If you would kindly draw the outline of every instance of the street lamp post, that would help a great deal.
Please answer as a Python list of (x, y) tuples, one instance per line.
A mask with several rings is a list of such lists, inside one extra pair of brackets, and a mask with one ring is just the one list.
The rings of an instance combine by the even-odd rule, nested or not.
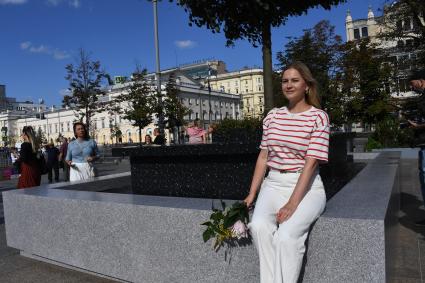
[(158, 117), (158, 122), (159, 130), (161, 135), (164, 135), (164, 124), (163, 105), (161, 89), (160, 68), (159, 47), (158, 26), (157, 4), (157, 0), (153, 0), (152, 3), (153, 3), (154, 23), (155, 46), (156, 64), (156, 72), (158, 99), (159, 107), (161, 110)]

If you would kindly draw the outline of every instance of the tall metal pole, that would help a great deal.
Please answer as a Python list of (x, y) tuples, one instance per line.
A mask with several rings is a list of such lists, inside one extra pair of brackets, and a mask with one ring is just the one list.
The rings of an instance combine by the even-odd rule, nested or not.
[(158, 24), (157, 7), (157, 0), (153, 0), (154, 24), (155, 44), (156, 66), (156, 80), (157, 78), (156, 84), (157, 82), (158, 101), (161, 111), (159, 114), (158, 118), (158, 122), (159, 130), (161, 135), (164, 135), (164, 121), (163, 108), (162, 110), (163, 105), (161, 89), (160, 67), (159, 50)]

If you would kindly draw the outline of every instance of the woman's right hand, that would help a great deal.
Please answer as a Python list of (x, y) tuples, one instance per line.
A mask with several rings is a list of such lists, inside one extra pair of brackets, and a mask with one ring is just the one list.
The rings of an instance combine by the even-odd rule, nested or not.
[(66, 160), (66, 163), (70, 166), (72, 166), (72, 161), (70, 160)]
[(248, 209), (253, 203), (255, 199), (255, 194), (251, 194), (251, 193), (242, 201), (247, 205)]

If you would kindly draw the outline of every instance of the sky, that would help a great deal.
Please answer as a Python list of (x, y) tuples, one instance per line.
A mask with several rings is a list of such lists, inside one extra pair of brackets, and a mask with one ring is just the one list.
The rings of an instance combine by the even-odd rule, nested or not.
[[(155, 69), (155, 58), (153, 8), (152, 3), (145, 0), (0, 0), (0, 85), (6, 85), (6, 96), (15, 97), (20, 101), (29, 100), (36, 102), (42, 97), (47, 105), (60, 105), (69, 83), (65, 79), (66, 74), (65, 65), (76, 62), (78, 51), (81, 47), (89, 53), (92, 60), (99, 60), (102, 66), (112, 77), (121, 75), (128, 76), (138, 64), (152, 73)], [(226, 40), (223, 33), (214, 34), (205, 28), (190, 27), (187, 13), (174, 3), (165, 0), (158, 3), (158, 19), (160, 62), (161, 70), (204, 59), (213, 59), (225, 61), (228, 71), (233, 71), (246, 67), (262, 66), (261, 48), (255, 48), (246, 40), (238, 40), (234, 47), (225, 47)], [(382, 15), (380, 11), (385, 0), (348, 0), (347, 2), (327, 11), (320, 8), (311, 10), (305, 15), (288, 19), (285, 25), (272, 30), (273, 63), (276, 64), (276, 52), (284, 50), (284, 46), (288, 41), (287, 37), (300, 37), (304, 30), (312, 27), (321, 20), (328, 20), (336, 27), (336, 31), (345, 41), (345, 17), (348, 9), (354, 19), (367, 18), (368, 7), (370, 4), (376, 16)]]

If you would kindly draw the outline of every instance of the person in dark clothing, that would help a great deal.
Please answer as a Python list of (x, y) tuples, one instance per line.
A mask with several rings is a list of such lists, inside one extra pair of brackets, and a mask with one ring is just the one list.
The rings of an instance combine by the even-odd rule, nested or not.
[(164, 145), (166, 141), (166, 140), (164, 136), (160, 134), (159, 128), (155, 128), (154, 131), (153, 136), (154, 134), (155, 138), (153, 142), (154, 144), (159, 145)]
[(60, 148), (59, 161), (62, 162), (63, 166), (63, 172), (65, 181), (69, 181), (70, 170), (69, 166), (67, 162), (65, 162), (65, 158), (67, 154), (68, 146), (68, 139), (63, 137), (62, 138), (62, 144)]
[(21, 146), (19, 159), (16, 161), (19, 163), (20, 169), (21, 174), (19, 178), (17, 188), (28, 188), (32, 187), (39, 186), (41, 181), (41, 173), (39, 163), (37, 159), (37, 153), (39, 149), (39, 145), (36, 143), (35, 134), (33, 128), (29, 126), (25, 126), (22, 132), (21, 137), (24, 141)]
[[(422, 138), (418, 138), (416, 146), (420, 148), (418, 155), (418, 162), (419, 176), (422, 196), (425, 205), (425, 142)], [(410, 85), (413, 90), (422, 95), (425, 95), (425, 70), (421, 70), (413, 73), (413, 74), (409, 79)], [(423, 132), (425, 129), (425, 123), (418, 123), (411, 120), (407, 120), (412, 128), (419, 132)], [(425, 219), (416, 222), (415, 225), (418, 226), (425, 226)]]
[(48, 177), (49, 183), (52, 183), (52, 179), (53, 177), (52, 170), (54, 170), (55, 180), (57, 183), (59, 180), (59, 155), (60, 153), (58, 149), (52, 144), (48, 144), (46, 150), (47, 160), (46, 164), (48, 171)]

